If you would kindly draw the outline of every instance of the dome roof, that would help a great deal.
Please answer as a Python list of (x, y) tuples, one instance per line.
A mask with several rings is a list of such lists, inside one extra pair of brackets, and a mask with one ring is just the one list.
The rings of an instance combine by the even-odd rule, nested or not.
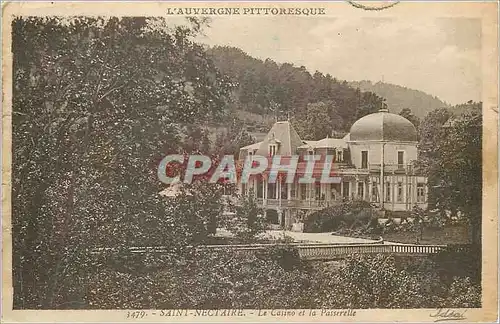
[(386, 110), (381, 109), (379, 112), (370, 114), (359, 119), (353, 124), (350, 130), (350, 141), (388, 141), (411, 142), (417, 141), (417, 134), (415, 126), (408, 120), (402, 116), (390, 113)]

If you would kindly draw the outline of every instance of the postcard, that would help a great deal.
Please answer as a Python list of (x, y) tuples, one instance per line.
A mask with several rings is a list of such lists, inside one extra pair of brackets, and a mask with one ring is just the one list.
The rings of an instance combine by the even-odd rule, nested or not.
[(448, 2), (364, 1), (310, 2), (8, 2), (2, 6), (2, 323), (43, 322), (494, 322), (498, 315), (498, 2)]

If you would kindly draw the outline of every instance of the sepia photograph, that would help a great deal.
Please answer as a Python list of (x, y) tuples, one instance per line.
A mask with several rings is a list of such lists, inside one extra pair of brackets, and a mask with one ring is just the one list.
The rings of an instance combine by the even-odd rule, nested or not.
[[(104, 310), (118, 311), (114, 321), (172, 322), (179, 321), (375, 321), (377, 312), (397, 321), (497, 321), (498, 185), (498, 17), (498, 2), (426, 3), (341, 1), (320, 3), (114, 3), (105, 10), (92, 3), (7, 3), (3, 9), (2, 220), (2, 322), (22, 322), (25, 314), (35, 321), (39, 310), (62, 321), (85, 321), (85, 317), (69, 318), (59, 311), (83, 311), (90, 316)], [(396, 310), (416, 310), (416, 317)]]

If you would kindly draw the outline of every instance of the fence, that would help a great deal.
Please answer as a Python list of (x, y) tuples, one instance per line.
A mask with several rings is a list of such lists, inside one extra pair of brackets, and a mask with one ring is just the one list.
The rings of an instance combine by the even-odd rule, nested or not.
[[(248, 254), (271, 247), (291, 247), (297, 249), (300, 258), (306, 260), (331, 260), (338, 259), (355, 254), (383, 254), (406, 255), (425, 255), (438, 253), (446, 249), (446, 245), (422, 245), (400, 244), (384, 244), (381, 242), (363, 243), (341, 244), (321, 243), (314, 243), (306, 244), (302, 243), (282, 244), (251, 244), (229, 245), (214, 245), (198, 246), (196, 249), (222, 252), (227, 251), (236, 251), (242, 254)], [(170, 250), (166, 247), (131, 247), (128, 249), (130, 253), (144, 253), (148, 252), (155, 253), (168, 253)], [(103, 248), (92, 251), (96, 253), (113, 250), (112, 248)]]

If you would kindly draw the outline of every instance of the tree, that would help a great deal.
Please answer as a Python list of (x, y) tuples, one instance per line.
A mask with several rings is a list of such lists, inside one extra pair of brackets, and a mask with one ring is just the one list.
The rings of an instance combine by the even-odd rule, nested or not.
[(413, 221), (413, 227), (415, 232), (417, 236), (417, 243), (423, 240), (424, 225), (425, 217), (426, 219), (426, 214), (424, 210), (418, 206), (414, 206), (412, 210), (411, 217), (412, 215)]
[[(448, 109), (442, 108), (443, 109), (438, 109), (431, 112), (423, 119), (418, 130), (419, 136), (419, 141), (418, 145), (419, 153), (417, 164), (420, 169), (425, 172), (429, 169), (431, 164), (435, 163), (440, 153), (438, 149), (437, 143), (441, 142), (445, 136), (445, 131), (442, 126), (449, 120), (452, 115)], [(429, 198), (432, 203), (432, 194)]]
[(306, 109), (299, 111), (292, 120), (292, 123), (301, 138), (307, 140), (319, 140), (331, 135), (334, 130), (342, 129), (341, 121), (335, 107), (332, 102), (318, 102), (316, 103), (308, 104)]
[(418, 131), (420, 124), (420, 119), (412, 113), (411, 109), (407, 108), (403, 108), (399, 114), (399, 115), (407, 119), (414, 125), (417, 130)]
[(14, 308), (55, 308), (71, 299), (78, 299), (78, 282), (69, 288), (62, 284), (88, 270), (84, 252), (96, 246), (122, 246), (126, 244), (149, 244), (151, 237), (161, 237), (175, 246), (175, 232), (163, 224), (175, 221), (165, 217), (168, 206), (158, 194), (161, 188), (156, 175), (157, 165), (163, 154), (177, 150), (181, 124), (217, 117), (225, 106), (225, 97), (231, 86), (220, 74), (205, 54), (203, 48), (191, 40), (200, 28), (200, 21), (191, 19), (192, 27), (168, 28), (163, 19), (131, 18), (31, 18), (16, 18), (13, 22), (12, 48), (13, 56), (13, 156), (12, 185)]
[(214, 145), (213, 153), (220, 155), (233, 155), (237, 159), (239, 154), (240, 148), (252, 144), (256, 142), (256, 141), (245, 128), (242, 122), (236, 119), (229, 125), (227, 129), (217, 133)]
[[(424, 148), (420, 164), (422, 169), (428, 177), (430, 202), (436, 207), (443, 211), (460, 212), (471, 226), (472, 232), (472, 239), (474, 243), (480, 243), (482, 195), (482, 124), (481, 103), (471, 103), (471, 109), (462, 115), (449, 118), (441, 127), (423, 124), (421, 142)], [(439, 121), (443, 121), (447, 114), (440, 111), (438, 116), (442, 117)]]
[(338, 80), (329, 75), (325, 75), (317, 71), (312, 76), (304, 66), (295, 66), (289, 63), (278, 64), (269, 58), (264, 61), (252, 57), (240, 49), (226, 46), (222, 47), (217, 46), (208, 50), (219, 69), (237, 84), (237, 89), (234, 93), (240, 109), (264, 115), (275, 115), (268, 108), (276, 104), (279, 108), (282, 117), (287, 116), (297, 116), (302, 112), (306, 111), (308, 104), (323, 102), (338, 108), (333, 115), (330, 110), (330, 117), (334, 127), (341, 131), (347, 131), (355, 120), (369, 113), (377, 111), (380, 107), (382, 99), (378, 96), (371, 92), (363, 92), (350, 86), (347, 82)]
[(253, 241), (260, 234), (264, 232), (266, 228), (266, 224), (264, 216), (264, 211), (260, 208), (258, 206), (255, 195), (252, 192), (247, 195), (241, 196), (239, 202), (235, 208), (235, 215), (227, 224), (228, 229), (237, 237), (247, 242)]
[[(212, 183), (208, 183), (208, 181), (200, 179), (191, 184), (183, 184), (181, 188), (181, 193), (169, 201), (169, 206), (166, 218), (176, 219), (175, 230), (179, 236), (188, 236), (188, 239), (183, 246), (202, 244), (206, 243), (209, 237), (214, 235), (218, 226), (222, 220), (223, 204), (222, 200), (223, 192), (222, 184)], [(162, 241), (157, 241), (157, 245)]]

